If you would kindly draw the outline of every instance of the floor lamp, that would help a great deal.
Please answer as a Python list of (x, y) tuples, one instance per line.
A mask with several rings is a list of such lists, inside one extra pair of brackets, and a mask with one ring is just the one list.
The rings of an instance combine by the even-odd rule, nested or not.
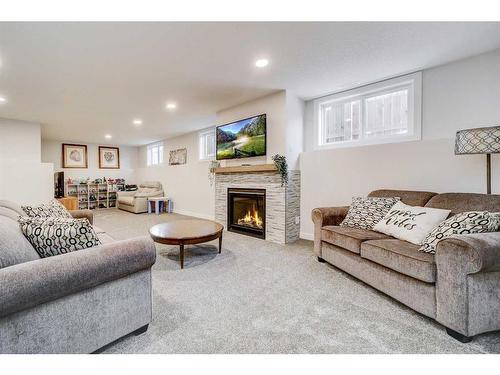
[(487, 190), (487, 194), (491, 194), (491, 153), (500, 153), (500, 126), (493, 127), (487, 127), (461, 130), (456, 133), (455, 146), (455, 155), (470, 154), (486, 154)]

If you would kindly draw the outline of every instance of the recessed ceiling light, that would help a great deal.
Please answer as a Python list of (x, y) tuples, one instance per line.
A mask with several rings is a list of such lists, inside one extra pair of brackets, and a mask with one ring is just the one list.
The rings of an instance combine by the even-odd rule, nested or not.
[(255, 66), (260, 68), (265, 67), (269, 64), (269, 60), (267, 59), (259, 59), (255, 62)]
[(7, 100), (5, 97), (1, 96), (0, 97), (0, 103), (4, 103), (8, 101)]
[(143, 121), (140, 119), (134, 119), (133, 122), (133, 124), (138, 126), (143, 124)]
[(109, 134), (106, 134), (105, 137), (106, 139), (110, 139), (113, 137)]
[(172, 110), (176, 108), (177, 107), (175, 103), (167, 103), (166, 108), (170, 110)]

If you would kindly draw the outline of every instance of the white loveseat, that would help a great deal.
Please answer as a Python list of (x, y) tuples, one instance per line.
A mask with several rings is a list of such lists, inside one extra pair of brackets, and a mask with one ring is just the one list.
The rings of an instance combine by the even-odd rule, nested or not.
[(156, 181), (150, 182), (144, 182), (140, 184), (137, 191), (123, 191), (117, 193), (117, 208), (134, 213), (143, 213), (147, 212), (147, 199), (150, 197), (160, 197), (164, 195), (161, 183)]

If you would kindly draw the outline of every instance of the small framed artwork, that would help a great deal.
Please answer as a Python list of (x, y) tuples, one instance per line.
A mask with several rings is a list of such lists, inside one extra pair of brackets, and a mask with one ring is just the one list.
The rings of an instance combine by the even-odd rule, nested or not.
[(169, 165), (177, 165), (186, 164), (187, 160), (187, 150), (188, 149), (184, 148), (183, 149), (171, 150), (169, 154)]
[(62, 150), (63, 168), (88, 168), (87, 145), (69, 144), (62, 144)]
[(99, 169), (120, 169), (119, 149), (118, 147), (99, 146)]

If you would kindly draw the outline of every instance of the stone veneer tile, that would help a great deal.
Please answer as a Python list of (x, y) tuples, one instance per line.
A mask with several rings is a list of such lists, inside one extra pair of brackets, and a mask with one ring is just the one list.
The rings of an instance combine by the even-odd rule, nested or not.
[(215, 220), (227, 227), (227, 192), (228, 188), (241, 188), (266, 189), (266, 240), (281, 244), (296, 241), (299, 237), (300, 224), (295, 224), (295, 217), (299, 216), (300, 208), (300, 171), (290, 171), (288, 187), (281, 187), (281, 179), (278, 173), (274, 172), (265, 172), (216, 174), (215, 179)]

